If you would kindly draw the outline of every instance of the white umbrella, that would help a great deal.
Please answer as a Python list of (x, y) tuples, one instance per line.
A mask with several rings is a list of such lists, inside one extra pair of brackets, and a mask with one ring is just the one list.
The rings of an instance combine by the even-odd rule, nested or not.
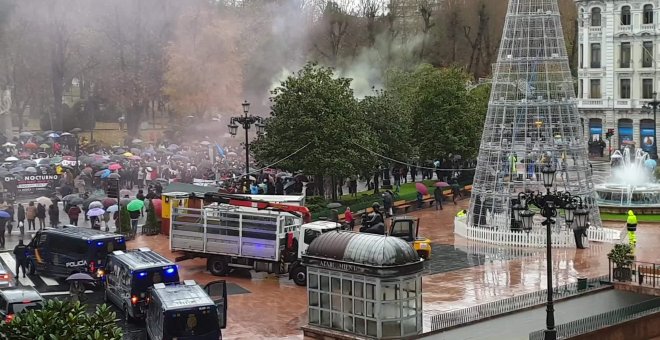
[(15, 157), (11, 156), (9, 157), (8, 157), (4, 160), (7, 162), (12, 162), (19, 161), (19, 159)]
[(119, 209), (118, 205), (116, 204), (114, 205), (113, 205), (107, 208), (106, 212), (112, 213), (118, 211)]
[(61, 136), (68, 136), (72, 135), (72, 134), (68, 132), (65, 132), (60, 135)]
[(133, 138), (132, 143), (137, 144), (142, 143), (142, 140), (140, 139), (136, 139), (138, 138), (134, 139)]
[(211, 144), (210, 142), (206, 141), (202, 141), (200, 144), (204, 146), (207, 146)]
[(102, 202), (98, 201), (94, 201), (89, 204), (89, 208), (87, 209), (93, 209), (98, 208), (102, 209), (103, 207), (103, 206)]
[(37, 198), (36, 201), (41, 204), (47, 207), (48, 207), (53, 204), (52, 200), (51, 199), (44, 196)]
[(4, 147), (14, 147), (17, 145), (9, 142), (6, 143), (5, 143), (1, 146)]
[(61, 136), (56, 133), (51, 133), (46, 137), (53, 138), (58, 138)]

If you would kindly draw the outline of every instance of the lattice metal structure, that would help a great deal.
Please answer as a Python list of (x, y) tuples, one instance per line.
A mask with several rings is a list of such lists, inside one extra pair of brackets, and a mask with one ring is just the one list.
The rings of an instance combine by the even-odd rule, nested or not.
[[(540, 170), (545, 165), (554, 166), (557, 171), (555, 183), (556, 189), (583, 197), (590, 208), (592, 225), (601, 226), (600, 216), (595, 201), (596, 196), (591, 178), (591, 170), (588, 160), (587, 141), (576, 105), (573, 81), (571, 77), (557, 0), (509, 0), (508, 8), (497, 62), (493, 69), (492, 89), (478, 157), (468, 218), (471, 225), (498, 228), (509, 228), (512, 215), (511, 209), (512, 201), (519, 192), (544, 190)], [(564, 224), (558, 216), (558, 225)]]

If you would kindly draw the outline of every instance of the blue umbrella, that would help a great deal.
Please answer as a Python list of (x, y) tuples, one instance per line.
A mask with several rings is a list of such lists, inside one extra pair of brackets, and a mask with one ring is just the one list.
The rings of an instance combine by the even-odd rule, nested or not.
[(102, 178), (100, 179), (104, 179), (109, 177), (111, 173), (111, 171), (107, 169), (105, 169), (103, 173), (100, 177)]
[(0, 210), (0, 218), (10, 218), (10, 214), (7, 212), (3, 210)]
[(648, 159), (644, 162), (644, 166), (649, 169), (653, 169), (655, 168), (657, 164), (655, 160), (652, 159)]

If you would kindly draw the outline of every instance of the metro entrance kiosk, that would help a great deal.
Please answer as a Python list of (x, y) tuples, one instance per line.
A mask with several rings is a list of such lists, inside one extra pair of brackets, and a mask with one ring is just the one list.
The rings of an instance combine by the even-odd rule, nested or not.
[(422, 272), (424, 268), (423, 261), (408, 243), (398, 237), (341, 231), (333, 231), (322, 234), (312, 241), (307, 251), (303, 256), (303, 265), (307, 266), (308, 314), (308, 325), (303, 326), (304, 335), (315, 338), (362, 338), (395, 339), (406, 338), (420, 334), (422, 330)]

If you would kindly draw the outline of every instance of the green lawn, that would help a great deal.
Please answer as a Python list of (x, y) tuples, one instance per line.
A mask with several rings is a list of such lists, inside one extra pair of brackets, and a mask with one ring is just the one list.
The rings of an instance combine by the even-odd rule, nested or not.
[[(627, 216), (628, 215), (624, 214), (601, 213), (601, 219), (607, 221), (620, 221), (624, 222), (627, 220)], [(637, 215), (637, 218), (639, 222), (655, 222), (660, 223), (660, 215)]]

